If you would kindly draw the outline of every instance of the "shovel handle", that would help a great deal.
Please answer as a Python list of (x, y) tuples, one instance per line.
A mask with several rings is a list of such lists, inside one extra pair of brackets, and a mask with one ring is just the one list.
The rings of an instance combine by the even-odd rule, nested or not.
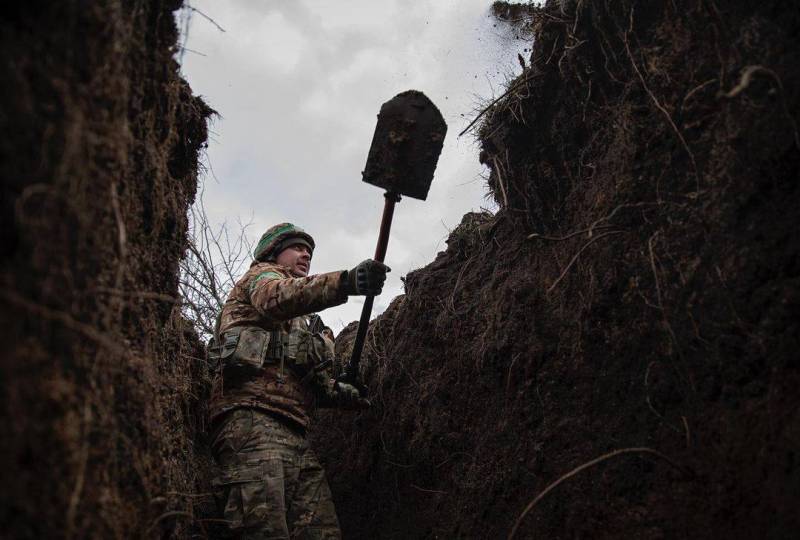
[[(366, 296), (364, 302), (350, 360), (343, 375), (340, 380), (358, 386), (358, 369), (374, 301), (374, 296)], [(400, 195), (393, 192), (385, 192), (385, 202), (374, 260), (383, 263), (385, 258), (394, 210), (395, 204), (400, 201)]]
[(374, 260), (383, 263), (385, 259), (393, 216), (395, 205), (401, 198), (399, 194), (387, 191), (384, 195), (385, 199), (385, 203), (381, 222), (378, 241), (375, 252)]

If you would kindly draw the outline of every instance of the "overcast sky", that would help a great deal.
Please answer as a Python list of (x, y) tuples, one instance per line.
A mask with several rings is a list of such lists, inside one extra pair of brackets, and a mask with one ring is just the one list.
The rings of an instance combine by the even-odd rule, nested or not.
[[(441, 110), (449, 129), (427, 201), (405, 198), (397, 205), (386, 260), (392, 269), (383, 294), (376, 299), (373, 317), (384, 310), (395, 296), (402, 293), (401, 276), (432, 261), (446, 247), (444, 241), (466, 211), (497, 208), (488, 200), (477, 145), (470, 136), (456, 137), (483, 103), (502, 92), (505, 80), (521, 72), (516, 53), (528, 57), (530, 44), (515, 37), (512, 30), (489, 16), (490, 0), (360, 1), (192, 0), (190, 4), (224, 29), (224, 33), (198, 13), (184, 10), (181, 19), (190, 18), (182, 55), (182, 71), (196, 93), (221, 115), (212, 124), (207, 159), (211, 171), (203, 179), (205, 204), (213, 225), (253, 221), (248, 233), (253, 242), (272, 224), (288, 221), (305, 228), (317, 241), (311, 273), (346, 269), (373, 255), (383, 206), (383, 190), (360, 181), (381, 104), (408, 88), (423, 91)], [(345, 305), (325, 311), (322, 317), (336, 332), (359, 316), (364, 301), (356, 296)]]

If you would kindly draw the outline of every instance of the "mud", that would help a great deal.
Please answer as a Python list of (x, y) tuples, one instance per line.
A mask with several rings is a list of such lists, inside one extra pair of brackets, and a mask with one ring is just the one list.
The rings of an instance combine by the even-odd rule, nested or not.
[(0, 415), (3, 431), (0, 447), (0, 529), (7, 538), (115, 538), (187, 536), (203, 470), (194, 447), (199, 432), (205, 364), (193, 329), (183, 322), (177, 307), (177, 264), (184, 250), (188, 208), (195, 196), (199, 152), (206, 140), (206, 119), (212, 111), (192, 94), (173, 59), (177, 33), (172, 12), (181, 2), (155, 0), (130, 2), (16, 2), (5, 5), (0, 26), (0, 76), (3, 80), (0, 153), (3, 198), (0, 204), (0, 326), (4, 337), (0, 365)]
[[(375, 407), (365, 413), (321, 413), (314, 439), (327, 467), (346, 538), (503, 538), (513, 533), (519, 538), (794, 538), (800, 532), (797, 449), (800, 444), (798, 349), (800, 294), (798, 83), (800, 9), (784, 2), (562, 2), (528, 11), (524, 21), (536, 35), (528, 67), (480, 121), (481, 161), (490, 167), (489, 187), (501, 211), (466, 216), (435, 261), (405, 277), (405, 292), (371, 326), (362, 363)], [(346, 353), (353, 328), (340, 334), (337, 346)]]

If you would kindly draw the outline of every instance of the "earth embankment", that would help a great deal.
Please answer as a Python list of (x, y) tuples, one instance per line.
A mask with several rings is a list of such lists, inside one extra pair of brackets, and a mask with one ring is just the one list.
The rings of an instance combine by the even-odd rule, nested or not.
[[(405, 277), (405, 293), (371, 324), (363, 367), (375, 406), (360, 414), (323, 413), (315, 438), (327, 467), (345, 535), (349, 538), (501, 538), (513, 533), (520, 538), (793, 538), (800, 532), (797, 449), (800, 444), (798, 348), (800, 312), (799, 164), (800, 8), (785, 2), (562, 2), (527, 11), (525, 18), (536, 37), (525, 70), (480, 120), (481, 161), (490, 168), (489, 187), (500, 211), (467, 214), (435, 261)], [(344, 332), (337, 346), (346, 353), (353, 332)], [(534, 499), (559, 479), (561, 483), (539, 500)]]
[(173, 13), (182, 2), (153, 0), (128, 2), (13, 2), (4, 6), (0, 29), (0, 76), (3, 80), (0, 147), (2, 183), (0, 210), (0, 325), (4, 338), (0, 366), (2, 441), (0, 448), (0, 529), (7, 538), (119, 538), (185, 536), (199, 485), (196, 442), (204, 366), (196, 337), (177, 309), (178, 262), (185, 248), (188, 208), (195, 196), (199, 153), (206, 139), (206, 119), (211, 112), (180, 77), (175, 59), (177, 33)]

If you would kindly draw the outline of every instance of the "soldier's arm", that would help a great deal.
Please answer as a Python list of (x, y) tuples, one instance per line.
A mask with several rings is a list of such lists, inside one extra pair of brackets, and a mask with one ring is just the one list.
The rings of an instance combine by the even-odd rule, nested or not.
[(344, 272), (339, 271), (298, 278), (288, 277), (275, 270), (268, 269), (254, 276), (249, 285), (251, 304), (269, 321), (279, 322), (342, 304), (347, 301), (346, 287), (343, 281)]

